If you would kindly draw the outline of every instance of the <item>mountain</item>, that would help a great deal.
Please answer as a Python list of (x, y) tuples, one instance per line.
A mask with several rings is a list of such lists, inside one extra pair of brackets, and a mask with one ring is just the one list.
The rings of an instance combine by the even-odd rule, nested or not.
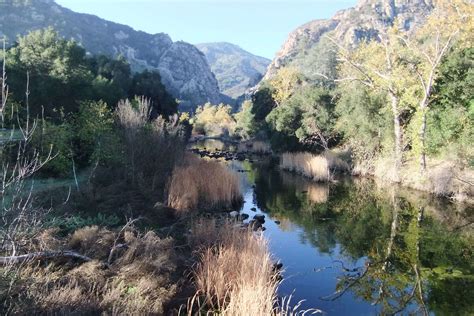
[(170, 93), (175, 97), (183, 101), (181, 104), (186, 108), (192, 108), (197, 105), (207, 102), (218, 103), (221, 99), (218, 83), (208, 64), (205, 56), (193, 45), (183, 42), (174, 42), (166, 33), (150, 34), (135, 30), (127, 26), (107, 21), (92, 15), (76, 13), (57, 4), (52, 0), (0, 0), (0, 36), (6, 35), (11, 45), (18, 35), (24, 35), (30, 31), (51, 26), (67, 39), (73, 39), (82, 44), (87, 51), (92, 54), (104, 54), (112, 56), (122, 55), (126, 57), (135, 71), (146, 69), (158, 70), (162, 77), (162, 82)]
[(209, 64), (219, 83), (222, 93), (232, 98), (236, 99), (243, 95), (248, 88), (253, 86), (261, 80), (267, 69), (271, 61), (268, 59), (254, 55), (233, 44), (223, 42), (219, 43), (213, 43), (197, 44), (196, 47), (203, 52), (206, 57)]
[(360, 0), (355, 7), (337, 12), (331, 19), (323, 20), (315, 20), (303, 25), (292, 32), (287, 39), (268, 68), (265, 79), (272, 78), (280, 68), (287, 66), (295, 67), (302, 71), (309, 78), (321, 73), (330, 77), (334, 75), (336, 53), (337, 47), (327, 36), (340, 45), (352, 48), (362, 41), (376, 38), (379, 33), (395, 23), (404, 29), (408, 31), (421, 24), (433, 8), (433, 0)]

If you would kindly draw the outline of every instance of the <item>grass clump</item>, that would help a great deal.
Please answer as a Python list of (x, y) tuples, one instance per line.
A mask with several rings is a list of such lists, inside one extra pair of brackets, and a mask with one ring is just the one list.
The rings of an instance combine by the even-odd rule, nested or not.
[(171, 178), (168, 197), (168, 205), (180, 211), (187, 211), (199, 209), (210, 209), (227, 208), (232, 206), (241, 201), (242, 197), (238, 175), (231, 171), (221, 164), (217, 162), (201, 160), (197, 158), (188, 156), (183, 165), (178, 165), (175, 169)]
[(199, 261), (194, 271), (194, 279), (197, 292), (193, 299), (188, 304), (188, 316), (205, 312), (209, 315), (292, 315), (297, 314), (298, 305), (291, 310), (288, 303), (279, 304), (280, 300), (277, 295), (279, 280), (278, 272), (273, 268), (274, 264), (268, 246), (268, 242), (262, 235), (253, 233), (251, 230), (236, 228), (232, 222), (219, 223), (215, 220), (201, 220), (193, 224), (191, 238), (191, 243), (199, 246)]
[(335, 154), (330, 152), (326, 152), (322, 155), (316, 155), (309, 153), (299, 152), (297, 153), (283, 153), (280, 162), (280, 167), (283, 169), (300, 174), (319, 182), (326, 182), (332, 180), (332, 176), (335, 172), (346, 171), (349, 169), (348, 164), (345, 162)]

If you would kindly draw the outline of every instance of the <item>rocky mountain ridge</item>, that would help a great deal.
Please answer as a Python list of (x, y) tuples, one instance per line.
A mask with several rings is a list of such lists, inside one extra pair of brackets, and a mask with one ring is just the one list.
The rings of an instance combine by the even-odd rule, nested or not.
[(264, 79), (268, 79), (275, 75), (280, 68), (294, 64), (294, 60), (300, 60), (299, 65), (304, 64), (304, 59), (311, 55), (316, 59), (322, 48), (318, 46), (325, 36), (329, 35), (339, 43), (346, 46), (354, 46), (363, 40), (375, 38), (379, 33), (395, 23), (405, 30), (410, 30), (422, 23), (433, 8), (434, 0), (360, 0), (355, 7), (339, 11), (330, 19), (312, 21), (301, 26), (289, 34), (287, 39), (269, 66)]
[(209, 64), (219, 83), (222, 93), (234, 99), (241, 97), (249, 87), (252, 87), (260, 81), (266, 72), (266, 70), (271, 61), (269, 59), (251, 54), (238, 46), (230, 43), (221, 42), (219, 43), (211, 43), (197, 44), (196, 47), (202, 51), (206, 57)]
[(108, 21), (92, 15), (74, 12), (57, 4), (52, 0), (0, 0), (0, 36), (5, 35), (11, 45), (18, 35), (24, 35), (30, 31), (51, 26), (67, 39), (73, 39), (82, 44), (87, 51), (92, 54), (102, 54), (114, 56), (124, 55), (131, 64), (133, 69), (137, 71), (148, 69), (158, 70), (162, 77), (162, 82), (171, 94), (182, 101), (182, 108), (191, 109), (206, 102), (218, 103), (222, 99), (217, 80), (211, 70), (204, 55), (193, 45), (183, 42), (173, 42), (169, 35), (164, 33), (150, 34), (135, 30), (128, 26)]

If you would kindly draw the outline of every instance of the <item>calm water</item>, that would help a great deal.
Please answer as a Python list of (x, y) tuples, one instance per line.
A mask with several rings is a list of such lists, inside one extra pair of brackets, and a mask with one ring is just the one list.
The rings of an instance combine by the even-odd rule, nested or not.
[[(472, 208), (456, 206), (420, 193), (392, 186), (384, 188), (369, 180), (353, 179), (341, 179), (336, 183), (328, 185), (315, 183), (304, 178), (280, 170), (273, 164), (263, 161), (252, 162), (230, 162), (228, 168), (247, 171), (240, 173), (245, 200), (242, 212), (251, 215), (266, 214), (265, 235), (269, 240), (270, 248), (275, 258), (284, 264), (283, 281), (279, 292), (283, 296), (292, 294), (294, 303), (304, 299), (303, 308), (319, 308), (328, 315), (430, 314), (435, 315), (474, 315), (474, 248), (472, 234), (474, 212)], [(214, 142), (201, 145), (211, 149), (223, 147)]]

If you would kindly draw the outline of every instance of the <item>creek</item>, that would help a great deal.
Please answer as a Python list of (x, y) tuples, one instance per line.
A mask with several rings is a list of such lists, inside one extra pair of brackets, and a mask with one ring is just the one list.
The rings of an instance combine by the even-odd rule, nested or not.
[[(317, 183), (303, 177), (280, 170), (277, 164), (266, 156), (242, 161), (221, 161), (240, 174), (244, 203), (239, 212), (253, 216), (259, 214), (265, 215), (264, 233), (275, 261), (283, 263), (283, 280), (279, 288), (279, 296), (292, 296), (293, 305), (304, 299), (302, 308), (318, 308), (328, 315), (385, 315), (396, 314), (465, 315), (474, 313), (474, 245), (473, 230), (474, 208), (455, 204), (412, 190), (385, 183), (378, 183), (370, 179), (350, 178), (339, 178), (332, 183)], [(223, 150), (235, 149), (217, 141), (207, 141), (195, 144), (195, 148), (209, 148)]]

